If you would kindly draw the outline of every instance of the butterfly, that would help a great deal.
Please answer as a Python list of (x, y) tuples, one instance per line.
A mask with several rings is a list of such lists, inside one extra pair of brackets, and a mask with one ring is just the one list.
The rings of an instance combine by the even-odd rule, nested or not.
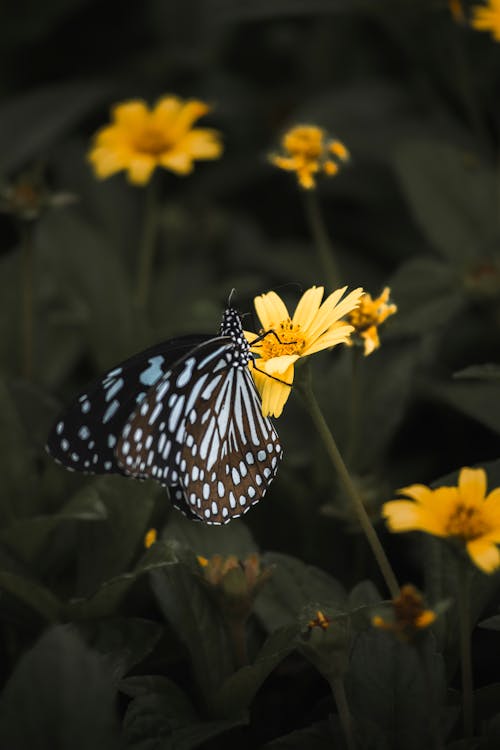
[(170, 339), (135, 355), (114, 367), (85, 390), (55, 422), (47, 442), (47, 450), (54, 459), (69, 469), (92, 473), (115, 473), (140, 479), (152, 478), (168, 488), (172, 503), (189, 517), (210, 524), (224, 524), (240, 516), (263, 497), (276, 472), (283, 453), (276, 430), (271, 420), (262, 415), (261, 400), (247, 364), (254, 358), (244, 334), (238, 312), (229, 303), (223, 314), (219, 335), (193, 335)]

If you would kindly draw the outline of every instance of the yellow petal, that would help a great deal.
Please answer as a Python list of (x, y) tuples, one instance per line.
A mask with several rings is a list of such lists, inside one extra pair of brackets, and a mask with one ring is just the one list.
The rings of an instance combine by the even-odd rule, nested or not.
[(217, 159), (222, 153), (222, 145), (218, 138), (218, 134), (216, 130), (203, 129), (199, 128), (191, 131), (182, 138), (177, 145), (177, 149), (182, 150), (189, 154), (192, 158), (199, 159)]
[(314, 343), (305, 347), (301, 354), (303, 356), (307, 356), (327, 348), (330, 348), (339, 344), (347, 342), (351, 333), (355, 329), (350, 325), (345, 325), (339, 324), (338, 327), (334, 327), (317, 338)]
[(315, 319), (307, 332), (308, 341), (311, 341), (323, 333), (345, 315), (357, 306), (361, 297), (364, 292), (360, 287), (349, 294), (344, 300), (339, 301), (347, 288), (346, 286), (333, 292), (322, 304)]
[(312, 322), (319, 310), (324, 291), (323, 287), (319, 287), (313, 286), (303, 294), (297, 306), (293, 316), (293, 323), (296, 325), (300, 325), (303, 331), (306, 331)]
[(107, 148), (98, 147), (89, 152), (88, 159), (93, 165), (96, 176), (100, 179), (104, 179), (121, 170), (127, 166), (128, 160), (123, 152), (111, 150)]
[(262, 328), (267, 331), (277, 326), (280, 322), (289, 319), (288, 311), (282, 299), (273, 291), (270, 292), (259, 296), (254, 299), (254, 303), (257, 314), (261, 322)]
[(476, 566), (486, 573), (493, 573), (496, 569), (500, 567), (500, 552), (497, 546), (482, 538), (478, 538), (467, 542), (466, 546), (469, 554)]
[(156, 165), (155, 159), (149, 155), (144, 154), (142, 155), (134, 155), (128, 163), (128, 178), (131, 183), (137, 185), (145, 185), (150, 179)]
[(121, 127), (135, 131), (144, 127), (145, 123), (149, 120), (150, 112), (144, 101), (140, 100), (133, 100), (117, 105), (113, 108), (112, 113), (114, 121)]
[(173, 141), (179, 140), (183, 135), (189, 131), (195, 121), (210, 111), (210, 107), (206, 104), (197, 100), (191, 100), (186, 102), (181, 109), (175, 122), (172, 126), (171, 133), (171, 137)]
[[(264, 416), (270, 416), (279, 417), (288, 398), (291, 392), (291, 387), (271, 378), (267, 377), (264, 386), (262, 396), (262, 412)], [(282, 379), (291, 384), (293, 381), (294, 370), (293, 372), (293, 366), (282, 374)]]
[(361, 333), (361, 337), (363, 338), (364, 342), (364, 355), (368, 356), (380, 346), (380, 342), (376, 325), (371, 327)]
[(182, 151), (169, 151), (162, 154), (159, 158), (159, 162), (163, 167), (172, 171), (180, 175), (186, 175), (193, 171), (193, 164), (190, 155)]
[(458, 484), (460, 492), (462, 498), (474, 503), (480, 503), (484, 500), (486, 493), (487, 480), (485, 471), (481, 468), (477, 469), (471, 469), (466, 467), (461, 469), (459, 476)]
[(177, 97), (171, 96), (162, 97), (156, 104), (151, 115), (152, 123), (155, 127), (165, 132), (170, 129), (181, 109), (182, 105), (181, 101)]
[(291, 382), (283, 374), (291, 370), (293, 374), (293, 364), (299, 359), (299, 355), (282, 355), (280, 356), (271, 358), (262, 363), (262, 367), (259, 367), (258, 360), (256, 362), (257, 368), (263, 370), (267, 373), (287, 382)]
[(438, 536), (446, 536), (443, 526), (433, 513), (428, 509), (414, 502), (401, 500), (396, 500), (385, 503), (382, 508), (382, 515), (386, 519), (388, 527), (391, 531), (397, 532), (416, 531), (420, 530)]

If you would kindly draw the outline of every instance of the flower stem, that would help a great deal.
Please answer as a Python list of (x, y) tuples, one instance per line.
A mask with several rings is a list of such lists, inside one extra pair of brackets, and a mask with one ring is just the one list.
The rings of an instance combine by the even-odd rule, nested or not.
[(33, 370), (33, 328), (34, 324), (33, 305), (33, 223), (25, 221), (21, 225), (21, 239), (22, 245), (21, 249), (22, 301), (22, 371), (25, 378), (31, 379)]
[(248, 664), (248, 657), (246, 639), (246, 619), (225, 618), (225, 621), (228, 634), (230, 639), (236, 666), (237, 670), (238, 669)]
[(135, 295), (135, 304), (140, 310), (146, 307), (149, 297), (151, 277), (157, 238), (158, 222), (158, 203), (157, 188), (155, 182), (152, 180), (146, 189), (144, 211), (142, 236), (139, 253), (139, 259), (137, 275), (137, 285)]
[(335, 289), (340, 285), (341, 276), (336, 262), (333, 248), (326, 228), (316, 189), (302, 190), (304, 198), (304, 203), (307, 220), (314, 240), (320, 262), (327, 281), (330, 288)]
[(464, 735), (468, 743), (472, 741), (474, 724), (473, 703), (473, 682), (470, 632), (470, 569), (467, 564), (466, 570), (463, 569), (463, 562), (457, 567), (457, 603), (459, 619), (460, 637), (461, 676), (462, 682), (462, 700)]
[(399, 586), (397, 580), (381, 543), (359, 495), (331, 432), (326, 422), (313, 392), (309, 375), (307, 381), (305, 378), (297, 383), (297, 387), (305, 403), (307, 409), (324, 444), (330, 459), (338, 475), (340, 482), (351, 501), (358, 520), (378, 564), (382, 575), (392, 598), (397, 598), (399, 594)]
[(346, 459), (347, 465), (352, 466), (355, 461), (356, 457), (358, 441), (360, 413), (360, 384), (362, 349), (355, 345), (351, 347), (351, 372), (350, 395), (350, 410), (349, 433), (346, 454)]
[(340, 676), (329, 680), (330, 687), (336, 704), (340, 723), (342, 727), (348, 750), (355, 750), (356, 745), (353, 734), (352, 719), (346, 696), (344, 682)]

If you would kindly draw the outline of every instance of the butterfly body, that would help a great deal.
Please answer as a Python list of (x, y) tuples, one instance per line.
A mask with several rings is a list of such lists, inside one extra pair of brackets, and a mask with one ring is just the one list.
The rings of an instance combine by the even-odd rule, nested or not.
[(173, 503), (190, 517), (214, 524), (226, 523), (241, 515), (262, 498), (276, 473), (282, 450), (272, 421), (262, 416), (260, 398), (247, 365), (252, 356), (237, 312), (229, 307), (224, 313), (219, 336), (180, 337), (150, 348), (112, 369), (76, 400), (54, 427), (48, 441), (48, 452), (68, 468), (95, 473), (118, 473), (139, 479), (152, 478), (169, 488)]

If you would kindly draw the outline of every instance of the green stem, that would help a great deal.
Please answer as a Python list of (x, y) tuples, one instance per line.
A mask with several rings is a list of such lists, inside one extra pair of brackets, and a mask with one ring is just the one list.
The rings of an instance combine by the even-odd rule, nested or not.
[(341, 276), (336, 262), (333, 248), (327, 231), (316, 190), (312, 189), (303, 191), (304, 201), (306, 216), (324, 274), (330, 288), (335, 290), (340, 284), (340, 280)]
[(323, 442), (329, 457), (336, 471), (340, 481), (351, 502), (361, 527), (370, 546), (392, 598), (397, 598), (399, 594), (399, 585), (382, 545), (368, 515), (361, 498), (359, 495), (331, 432), (325, 420), (314, 394), (309, 377), (307, 381), (297, 382), (297, 389), (301, 395), (308, 411)]
[(157, 237), (158, 223), (158, 205), (157, 188), (155, 182), (151, 181), (146, 190), (143, 223), (142, 237), (139, 252), (139, 259), (137, 275), (137, 285), (135, 295), (135, 303), (138, 308), (143, 309), (146, 307), (149, 297), (151, 278)]
[(33, 329), (34, 325), (33, 304), (33, 226), (32, 222), (22, 222), (21, 227), (22, 246), (21, 251), (22, 281), (22, 371), (25, 378), (31, 379), (33, 371)]
[(431, 746), (432, 750), (442, 750), (443, 746), (441, 735), (437, 710), (438, 704), (433, 677), (429, 662), (425, 641), (422, 639), (416, 645), (416, 650), (422, 669), (429, 721), (431, 742)]
[(340, 676), (329, 680), (330, 687), (336, 704), (340, 723), (342, 727), (348, 750), (355, 750), (356, 745), (353, 733), (352, 717), (349, 708), (345, 691), (344, 681)]
[(246, 619), (226, 618), (225, 621), (231, 644), (235, 661), (236, 667), (238, 669), (248, 664), (248, 658), (246, 638)]
[(351, 372), (350, 395), (350, 410), (349, 433), (346, 454), (346, 464), (352, 467), (355, 462), (358, 443), (360, 412), (360, 383), (362, 351), (361, 347), (354, 345), (351, 348)]
[(459, 619), (462, 692), (462, 700), (464, 735), (470, 746), (473, 735), (474, 720), (473, 703), (473, 686), (470, 623), (470, 569), (466, 562), (465, 572), (462, 561), (458, 567), (457, 584), (457, 603)]

